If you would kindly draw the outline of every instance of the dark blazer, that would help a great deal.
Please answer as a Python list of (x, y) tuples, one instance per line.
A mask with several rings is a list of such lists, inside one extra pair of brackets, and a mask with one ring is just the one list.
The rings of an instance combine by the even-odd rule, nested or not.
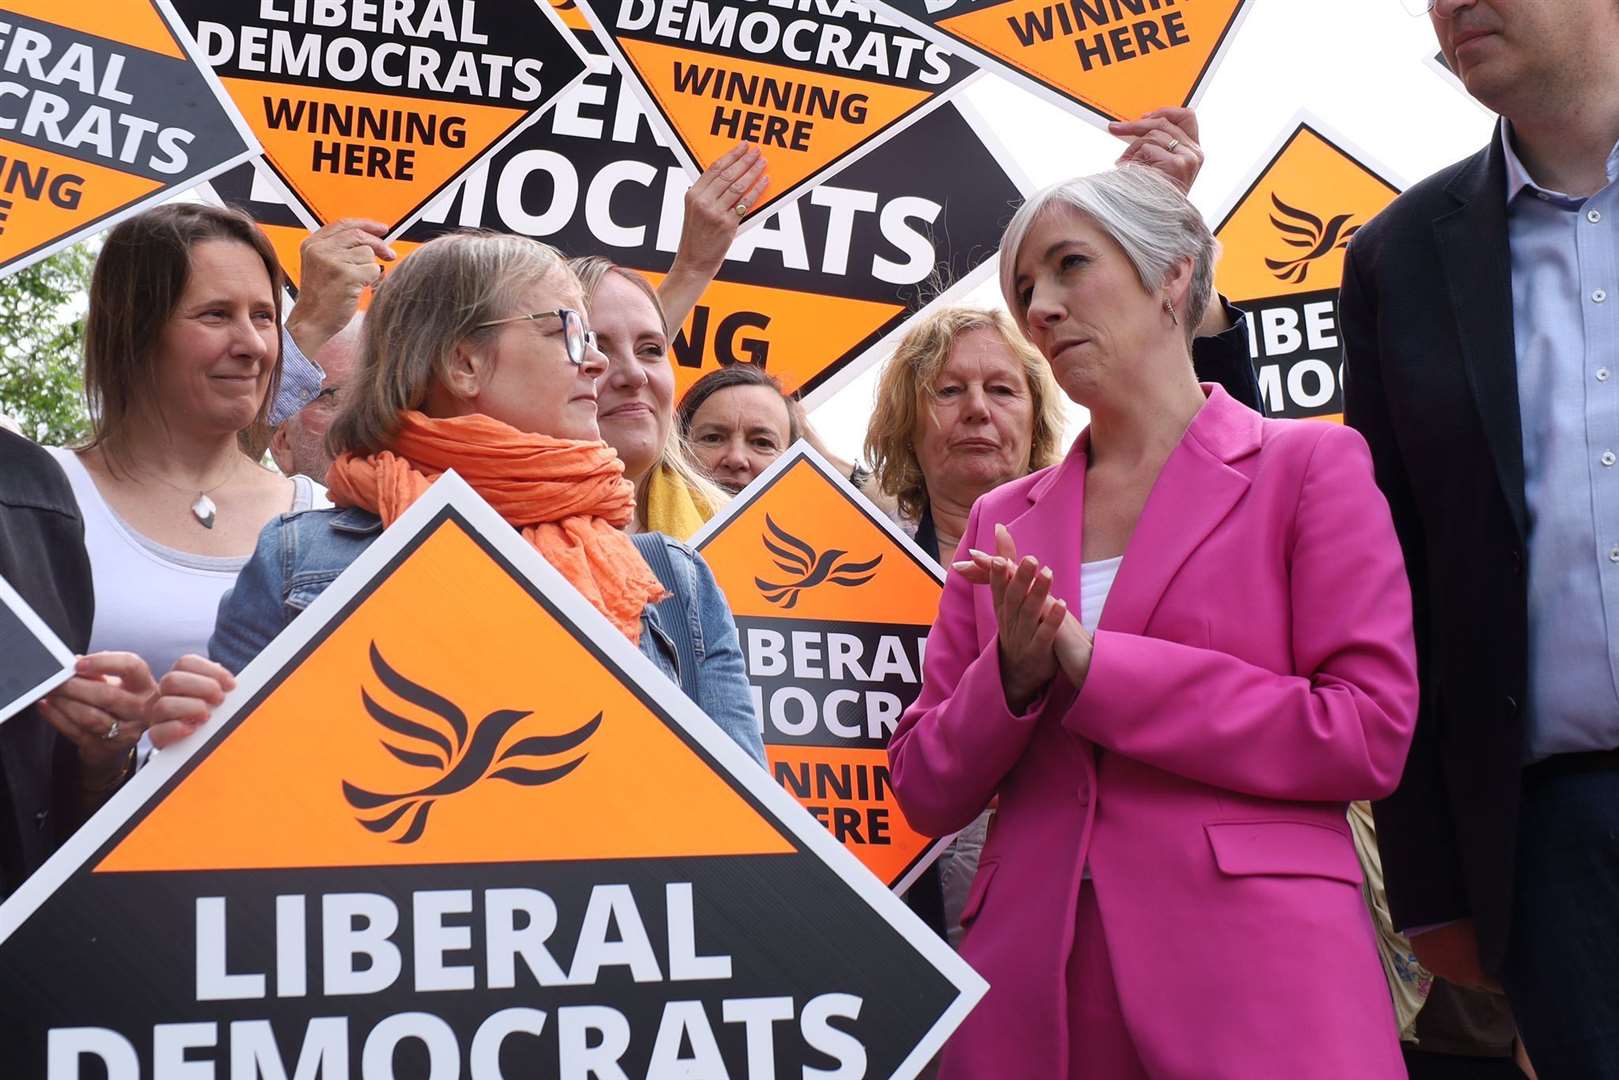
[(1422, 696), (1417, 731), (1402, 782), (1394, 795), (1375, 806), (1386, 884), (1396, 927), (1422, 926), (1472, 916), (1476, 921), (1484, 965), (1499, 973), (1508, 933), (1523, 749), (1527, 627), (1524, 472), (1516, 373), (1503, 155), (1498, 135), (1485, 150), (1417, 184), (1357, 233), (1348, 249), (1340, 300), (1340, 322), (1346, 349), (1345, 420), (1367, 437), (1379, 482), (1390, 503), (1412, 586)]
[[(48, 453), (22, 437), (0, 429), (0, 572), (49, 627), (76, 653), (87, 650), (93, 616), (93, 595), (82, 520), (66, 477)], [(71, 742), (58, 734), (34, 707), (28, 707), (0, 725), (0, 896), (8, 895), (66, 839), (81, 821), (77, 755)]]

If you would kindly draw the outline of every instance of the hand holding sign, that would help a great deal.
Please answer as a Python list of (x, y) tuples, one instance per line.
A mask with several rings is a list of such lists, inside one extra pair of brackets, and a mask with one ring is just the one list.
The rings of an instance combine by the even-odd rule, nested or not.
[(1189, 191), (1206, 158), (1198, 142), (1198, 127), (1195, 112), (1188, 108), (1160, 108), (1146, 114), (1137, 120), (1110, 123), (1107, 130), (1114, 135), (1131, 141), (1115, 164), (1121, 165), (1133, 162), (1154, 168), (1169, 178), (1184, 192)]
[(148, 704), (149, 731), (153, 745), (159, 749), (168, 747), (191, 733), (209, 719), (214, 709), (236, 685), (235, 677), (221, 665), (191, 653), (181, 657), (159, 683), (160, 694)]
[(383, 239), (388, 229), (382, 222), (356, 218), (345, 218), (328, 224), (307, 237), (300, 246), (300, 289), (297, 303), (287, 317), (287, 328), (303, 355), (312, 356), (352, 320), (364, 291), (379, 281), (384, 273), (380, 260), (394, 260), (395, 250)]
[(40, 703), (40, 711), (54, 727), (77, 746), (81, 760), (90, 771), (109, 769), (124, 760), (147, 726), (146, 707), (158, 688), (144, 660), (132, 653), (105, 651), (81, 657), (75, 665), (76, 674)]
[(672, 328), (681, 326), (718, 272), (744, 218), (756, 206), (770, 184), (766, 163), (760, 147), (749, 143), (739, 143), (708, 167), (686, 193), (684, 219), (677, 253), (668, 275), (657, 290)]

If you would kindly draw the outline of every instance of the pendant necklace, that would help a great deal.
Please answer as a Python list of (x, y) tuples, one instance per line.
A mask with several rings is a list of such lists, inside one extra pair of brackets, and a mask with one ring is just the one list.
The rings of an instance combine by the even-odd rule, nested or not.
[[(198, 523), (205, 529), (212, 529), (216, 521), (217, 508), (210, 496), (212, 492), (222, 486), (236, 470), (234, 461), (225, 478), (204, 490), (199, 490), (194, 501), (190, 504), (190, 512)], [(185, 492), (193, 489), (177, 485), (163, 477), (153, 477), (175, 490)]]

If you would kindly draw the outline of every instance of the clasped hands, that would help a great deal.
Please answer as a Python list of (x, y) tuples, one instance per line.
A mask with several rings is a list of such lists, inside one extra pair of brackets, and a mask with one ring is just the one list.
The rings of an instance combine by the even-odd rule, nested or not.
[(1051, 597), (1052, 572), (1031, 555), (1019, 559), (1013, 539), (1004, 525), (995, 525), (996, 554), (969, 549), (970, 559), (953, 563), (951, 569), (975, 586), (987, 586), (991, 591), (998, 629), (998, 648), (1003, 690), (1008, 707), (1015, 714), (1022, 714), (1041, 695), (1059, 670), (1076, 689), (1082, 687), (1091, 663), (1093, 639), (1062, 599)]

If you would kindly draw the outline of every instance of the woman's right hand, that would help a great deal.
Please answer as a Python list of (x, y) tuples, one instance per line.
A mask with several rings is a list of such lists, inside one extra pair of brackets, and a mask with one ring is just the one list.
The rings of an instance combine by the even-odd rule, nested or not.
[(968, 551), (972, 560), (954, 563), (952, 567), (971, 583), (990, 587), (997, 620), (999, 654), (1003, 691), (1009, 710), (1021, 715), (1041, 695), (1059, 669), (1055, 641), (1067, 615), (1066, 602), (1051, 597), (1052, 571), (1030, 555), (1019, 561), (1014, 541), (1004, 525), (995, 525), (997, 554), (993, 556), (977, 550)]
[(158, 693), (147, 705), (148, 733), (155, 748), (162, 749), (189, 735), (210, 718), (214, 709), (236, 685), (235, 677), (224, 666), (196, 655), (187, 655), (180, 658), (158, 683)]

